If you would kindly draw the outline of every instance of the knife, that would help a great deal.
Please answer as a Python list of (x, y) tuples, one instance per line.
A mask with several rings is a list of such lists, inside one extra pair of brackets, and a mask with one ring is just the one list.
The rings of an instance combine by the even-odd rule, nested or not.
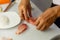
[(3, 12), (6, 12), (14, 3), (15, 5), (15, 0), (12, 0)]

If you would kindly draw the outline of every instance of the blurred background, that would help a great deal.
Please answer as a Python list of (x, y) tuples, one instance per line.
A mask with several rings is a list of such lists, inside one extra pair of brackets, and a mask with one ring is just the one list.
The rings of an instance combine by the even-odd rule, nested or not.
[(53, 0), (31, 0), (40, 10), (45, 11), (46, 9), (50, 7)]

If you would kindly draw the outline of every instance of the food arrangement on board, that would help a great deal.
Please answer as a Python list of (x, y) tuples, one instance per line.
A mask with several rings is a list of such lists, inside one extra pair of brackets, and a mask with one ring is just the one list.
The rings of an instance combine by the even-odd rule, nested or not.
[[(3, 9), (0, 5), (0, 29), (6, 29), (16, 27), (14, 26), (18, 25), (18, 27), (15, 33), (15, 35), (19, 35), (23, 33), (28, 29), (28, 25), (24, 23), (20, 24), (21, 20), (19, 16), (16, 12), (7, 12), (7, 8), (8, 10), (9, 8), (12, 3), (10, 0), (5, 0), (7, 1), (1, 0), (0, 1), (1, 6), (2, 5), (7, 4), (9, 4), (4, 11)], [(34, 24), (35, 19), (34, 21), (33, 18), (29, 18), (28, 22), (32, 24)], [(2, 37), (1, 40), (13, 40), (13, 38), (10, 38)], [(15, 17), (17, 18), (14, 18)], [(17, 20), (16, 21), (16, 19), (17, 19)]]

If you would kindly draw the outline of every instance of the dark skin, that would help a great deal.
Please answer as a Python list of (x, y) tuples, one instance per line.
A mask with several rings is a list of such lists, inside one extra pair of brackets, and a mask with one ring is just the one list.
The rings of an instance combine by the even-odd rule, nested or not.
[[(38, 30), (41, 30), (41, 31), (47, 30), (51, 26), (58, 17), (60, 17), (60, 6), (55, 6), (56, 7), (48, 8), (45, 12), (42, 13), (36, 20), (34, 23), (34, 25), (36, 25), (36, 27)], [(20, 15), (21, 19), (26, 20), (26, 21), (29, 20), (30, 17), (32, 17), (32, 15), (31, 15), (31, 4), (30, 4), (30, 0), (21, 0), (21, 2), (18, 8), (19, 11), (19, 15)], [(27, 14), (29, 14), (27, 15)], [(28, 15), (30, 15), (28, 16)]]

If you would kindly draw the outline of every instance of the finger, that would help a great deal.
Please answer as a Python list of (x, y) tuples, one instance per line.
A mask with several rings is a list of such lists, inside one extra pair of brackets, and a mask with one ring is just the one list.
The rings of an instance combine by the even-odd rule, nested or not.
[(54, 20), (53, 19), (49, 19), (51, 20), (47, 21), (45, 30), (46, 30), (53, 24)]
[(24, 10), (24, 16), (25, 20), (28, 20), (27, 10), (25, 8)]
[(31, 5), (29, 5), (28, 9), (29, 17), (32, 17), (31, 10)]
[(40, 20), (40, 18), (39, 18), (35, 21), (34, 25), (38, 26), (37, 25), (39, 24)]
[(50, 27), (49, 23), (45, 23), (47, 24), (44, 26), (46, 26), (44, 30), (46, 30)]
[(21, 9), (19, 14), (22, 20), (24, 19), (23, 11)]
[(30, 17), (32, 17), (31, 11), (30, 7), (28, 10), (29, 16)]
[(37, 27), (37, 28), (39, 31), (42, 27), (44, 23), (42, 22), (44, 21), (40, 21), (40, 22)]
[(40, 29), (42, 31), (44, 31), (46, 27), (45, 23)]
[(54, 21), (52, 20), (48, 20), (50, 21), (46, 23), (46, 29), (44, 30), (46, 30), (52, 25)]
[(44, 30), (47, 30), (49, 27), (47, 25)]

